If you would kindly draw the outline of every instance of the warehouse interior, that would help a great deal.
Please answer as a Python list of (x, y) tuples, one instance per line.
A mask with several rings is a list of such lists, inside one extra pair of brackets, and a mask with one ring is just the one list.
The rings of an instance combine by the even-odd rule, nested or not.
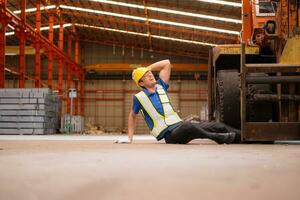
[[(0, 0), (0, 171), (0, 199), (198, 199), (300, 199), (297, 188), (300, 183), (299, 169), (300, 165), (300, 58), (300, 0), (183, 0), (31, 0)], [(168, 94), (174, 111), (184, 120), (220, 122), (241, 130), (240, 144), (219, 144), (209, 139), (196, 139), (185, 145), (177, 144), (165, 144), (164, 140), (157, 141), (151, 134), (142, 114), (138, 114), (133, 142), (122, 144), (117, 142), (127, 138), (128, 128), (128, 116), (132, 110), (133, 96), (141, 90), (133, 80), (132, 70), (163, 60), (169, 61), (172, 66)], [(159, 79), (159, 72), (154, 70), (155, 79)]]

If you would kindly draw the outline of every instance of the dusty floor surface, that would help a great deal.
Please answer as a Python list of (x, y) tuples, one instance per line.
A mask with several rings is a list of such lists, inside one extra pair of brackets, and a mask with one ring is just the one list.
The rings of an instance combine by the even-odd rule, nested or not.
[(300, 145), (218, 145), (207, 140), (195, 141), (188, 145), (170, 145), (159, 143), (147, 138), (139, 138), (135, 144), (128, 145), (124, 144), (112, 144), (113, 138), (107, 138), (99, 136), (95, 139), (82, 136), (56, 139), (52, 136), (52, 139), (25, 137), (0, 137), (0, 200), (25, 200), (30, 199), (54, 200), (58, 199), (109, 200), (121, 199), (136, 200), (144, 200), (169, 199), (173, 200), (206, 199), (220, 199), (224, 200), (245, 199), (300, 200)]

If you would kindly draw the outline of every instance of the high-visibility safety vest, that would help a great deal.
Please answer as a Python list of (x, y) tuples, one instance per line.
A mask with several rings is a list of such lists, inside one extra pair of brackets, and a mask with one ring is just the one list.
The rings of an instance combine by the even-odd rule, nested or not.
[(182, 121), (176, 112), (175, 112), (170, 103), (169, 97), (167, 96), (166, 92), (161, 85), (157, 84), (156, 86), (156, 90), (164, 112), (164, 115), (161, 115), (154, 106), (150, 99), (144, 91), (139, 92), (135, 95), (141, 104), (144, 109), (148, 114), (152, 120), (153, 122), (153, 127), (151, 131), (151, 133), (154, 137), (158, 137), (162, 132), (168, 128), (168, 126), (173, 125)]

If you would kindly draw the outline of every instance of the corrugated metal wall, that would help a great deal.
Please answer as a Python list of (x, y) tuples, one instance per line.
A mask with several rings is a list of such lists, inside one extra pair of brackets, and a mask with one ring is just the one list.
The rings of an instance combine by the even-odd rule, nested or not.
[[(127, 129), (127, 117), (132, 106), (132, 101), (133, 95), (139, 91), (136, 85), (132, 81), (126, 80), (95, 80), (86, 82), (86, 90), (96, 90), (86, 94), (86, 99), (91, 99), (86, 102), (86, 111), (85, 113), (86, 121), (93, 123), (98, 126), (112, 127), (116, 127), (119, 129)], [(206, 81), (195, 81), (197, 80), (189, 81), (184, 80), (182, 81), (171, 81), (169, 97), (175, 110), (178, 111), (181, 117), (185, 117), (191, 114), (200, 115), (201, 110), (206, 106), (207, 91), (206, 86)], [(148, 129), (140, 113), (138, 116), (136, 131), (138, 133), (149, 133)], [(94, 98), (97, 101), (93, 101)]]
[(124, 126), (124, 92), (123, 94), (125, 84), (121, 81), (93, 80), (87, 80), (85, 87), (86, 91), (85, 100), (85, 119), (87, 123), (98, 126), (103, 126), (107, 128), (116, 128), (122, 130)]
[[(132, 96), (140, 90), (131, 80), (86, 80), (85, 85), (85, 122), (95, 126), (102, 126), (106, 128), (113, 128), (118, 130), (127, 129), (127, 117), (132, 106)], [(80, 43), (80, 56), (79, 60), (82, 65), (101, 63), (128, 63), (132, 64), (147, 63), (152, 63), (164, 59), (169, 59), (174, 63), (203, 63), (201, 60), (171, 55), (161, 54), (140, 49), (125, 48), (109, 45), (102, 45), (91, 43)], [(205, 105), (206, 95), (206, 81), (183, 80), (181, 81), (171, 81), (170, 93), (169, 93), (174, 109), (183, 117), (192, 114), (200, 115), (200, 111)], [(34, 56), (26, 55), (26, 75), (34, 76)], [(137, 133), (147, 133), (149, 132), (141, 115), (138, 115)], [(8, 67), (18, 68), (18, 56), (8, 56), (6, 60)], [(42, 57), (42, 75), (43, 79), (47, 79), (47, 57)], [(18, 81), (16, 76), (16, 80), (7, 80), (5, 84), (7, 88), (18, 87)], [(53, 78), (57, 79), (57, 61), (55, 61), (53, 67)], [(26, 80), (26, 88), (34, 87), (34, 81)], [(66, 83), (64, 79), (63, 86), (64, 93), (62, 97), (67, 98)], [(62, 105), (62, 114), (66, 113), (66, 100)], [(58, 81), (53, 80), (54, 90)], [(66, 71), (64, 67), (64, 76)]]
[[(85, 84), (85, 123), (88, 123), (93, 126), (104, 127), (109, 130), (115, 130), (120, 131), (127, 128), (127, 117), (132, 106), (132, 101), (133, 95), (139, 91), (139, 88), (130, 80), (87, 80)], [(201, 110), (205, 109), (207, 94), (207, 81), (185, 80), (178, 81), (173, 79), (170, 83), (169, 94), (172, 104), (174, 108), (182, 118), (192, 114), (197, 115), (201, 115)], [(136, 133), (143, 134), (150, 133), (141, 115), (139, 113), (137, 121)], [(17, 80), (7, 80), (5, 84), (7, 88), (11, 88), (17, 85)], [(66, 102), (64, 101), (62, 105), (62, 114), (66, 113)], [(26, 81), (26, 87), (33, 87), (33, 81)], [(66, 97), (67, 93), (64, 93), (64, 97)], [(63, 88), (65, 88), (65, 80), (64, 84)], [(55, 80), (53, 85), (56, 85)]]

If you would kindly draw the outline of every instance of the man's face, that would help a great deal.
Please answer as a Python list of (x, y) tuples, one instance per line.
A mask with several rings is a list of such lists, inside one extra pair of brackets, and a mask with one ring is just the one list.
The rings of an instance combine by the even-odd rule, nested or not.
[(141, 78), (139, 82), (140, 86), (145, 87), (151, 87), (155, 85), (156, 84), (156, 80), (152, 72), (151, 71), (147, 71), (149, 72), (146, 72), (142, 78)]

